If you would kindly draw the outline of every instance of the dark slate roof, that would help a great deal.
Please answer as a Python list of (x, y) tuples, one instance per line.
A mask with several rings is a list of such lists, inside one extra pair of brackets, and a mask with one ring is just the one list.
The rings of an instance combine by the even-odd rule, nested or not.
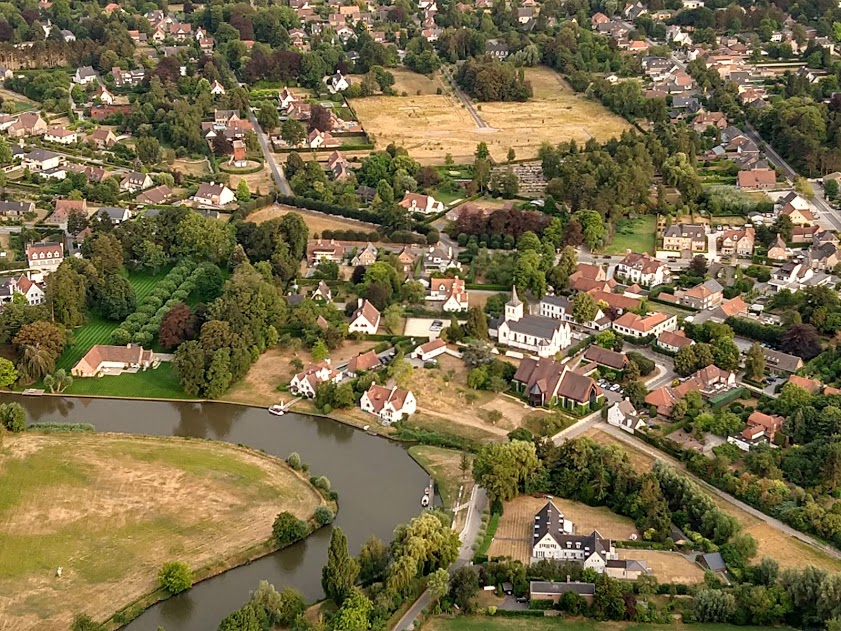
[(700, 555), (702, 563), (712, 571), (722, 571), (726, 570), (726, 565), (720, 553), (714, 552)]
[(567, 311), (570, 307), (570, 301), (568, 297), (562, 296), (551, 295), (547, 295), (543, 297), (542, 302), (560, 307)]
[(563, 326), (562, 321), (540, 316), (525, 315), (522, 319), (515, 321), (509, 320), (507, 323), (511, 331), (546, 339), (552, 338), (556, 330)]
[(581, 595), (594, 595), (595, 591), (595, 584), (582, 582), (554, 582), (530, 581), (530, 594), (538, 593), (545, 594), (563, 594), (571, 591)]
[(563, 535), (563, 530), (564, 516), (550, 500), (545, 505), (535, 516), (533, 522), (533, 545), (542, 539), (548, 533)]

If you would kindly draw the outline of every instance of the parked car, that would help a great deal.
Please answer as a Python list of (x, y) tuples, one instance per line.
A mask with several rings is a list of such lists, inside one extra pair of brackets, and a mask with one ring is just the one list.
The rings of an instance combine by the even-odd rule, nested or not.
[(436, 320), (431, 323), (429, 331), (438, 331), (442, 330), (443, 326), (443, 322), (439, 320)]

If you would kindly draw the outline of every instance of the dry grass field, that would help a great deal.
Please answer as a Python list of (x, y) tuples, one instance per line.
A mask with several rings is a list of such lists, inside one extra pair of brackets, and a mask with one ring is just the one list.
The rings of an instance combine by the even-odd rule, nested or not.
[[(264, 195), (272, 190), (273, 184), (272, 177), (268, 166), (264, 163), (261, 170), (255, 173), (239, 174), (232, 172), (228, 173), (230, 180), (229, 187), (235, 191), (238, 184), (243, 179), (247, 182), (249, 189), (253, 194)], [(253, 167), (257, 166), (253, 161), (249, 161), (249, 165)]]
[(628, 549), (617, 549), (618, 558), (645, 561), (655, 577), (662, 583), (700, 584), (704, 582), (704, 570), (698, 565), (678, 553), (652, 550)]
[[(488, 552), (488, 556), (509, 556), (527, 563), (531, 557), (531, 538), (534, 514), (546, 504), (547, 499), (528, 496), (521, 496), (505, 504), (503, 515), (500, 519), (494, 540)], [(593, 507), (577, 502), (560, 498), (553, 498), (553, 503), (575, 526), (575, 532), (579, 534), (588, 534), (596, 529), (605, 537), (617, 540), (627, 540), (632, 533), (639, 535), (631, 519), (618, 515), (603, 507)]]
[(187, 175), (197, 177), (201, 177), (211, 173), (207, 160), (207, 159), (196, 160), (183, 158), (174, 161), (170, 168), (174, 171), (179, 171)]
[[(542, 142), (556, 143), (572, 139), (583, 142), (593, 137), (603, 141), (619, 134), (628, 127), (627, 122), (611, 113), (600, 104), (575, 93), (557, 73), (545, 67), (527, 68), (526, 73), (534, 88), (534, 98), (525, 103), (476, 103), (480, 116), (491, 128), (479, 130), (459, 100), (448, 92), (438, 75), (432, 79), (406, 71), (394, 71), (397, 93), (407, 92), (407, 97), (373, 97), (354, 99), (352, 104), (364, 128), (374, 136), (378, 149), (392, 142), (405, 146), (414, 158), (425, 164), (442, 164), (446, 153), (452, 154), (456, 162), (472, 161), (476, 145), (480, 142), (486, 142), (493, 157), (500, 161), (504, 160), (509, 148), (514, 148), (518, 158), (534, 157)], [(435, 94), (439, 86), (444, 94)]]
[[(709, 495), (721, 509), (737, 518), (742, 525), (744, 531), (753, 535), (758, 544), (757, 560), (767, 555), (776, 559), (782, 568), (812, 565), (834, 571), (841, 571), (841, 560), (833, 558), (819, 550), (784, 533), (754, 516), (732, 503), (715, 495)], [(640, 450), (632, 448), (596, 427), (587, 431), (584, 435), (601, 444), (616, 445), (628, 454), (631, 462), (638, 471), (648, 471), (653, 466), (654, 458)], [(664, 454), (663, 459), (669, 460)]]
[[(310, 518), (322, 499), (314, 489), (281, 462), (258, 453), (222, 443), (179, 439), (90, 434), (6, 435), (0, 461), (0, 628), (18, 631), (66, 631), (74, 614), (84, 612), (99, 620), (108, 618), (114, 611), (157, 588), (157, 573), (164, 562), (178, 560), (188, 563), (201, 576), (219, 570), (270, 538), (273, 519), (279, 511), (289, 510), (301, 518)], [(57, 567), (63, 567), (62, 578), (55, 577)]]
[(290, 213), (296, 213), (301, 215), (310, 230), (310, 238), (316, 233), (321, 233), (325, 230), (353, 230), (370, 232), (376, 230), (376, 225), (337, 216), (333, 216), (280, 204), (276, 204), (256, 211), (248, 216), (248, 222), (260, 223), (283, 216)]
[(444, 504), (445, 508), (452, 509), (458, 497), (459, 488), (464, 487), (464, 498), (468, 497), (473, 484), (472, 477), (472, 455), (469, 459), (469, 467), (464, 475), (461, 470), (461, 452), (454, 450), (424, 445), (415, 445), (409, 449), (409, 453), (432, 477), (435, 481)]

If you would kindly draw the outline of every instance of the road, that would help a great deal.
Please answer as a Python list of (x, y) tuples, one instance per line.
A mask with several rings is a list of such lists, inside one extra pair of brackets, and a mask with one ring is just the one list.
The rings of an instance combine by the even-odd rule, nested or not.
[(261, 128), (254, 114), (253, 109), (248, 108), (248, 117), (253, 126), (258, 138), (264, 157), (272, 172), (273, 178), (277, 187), (283, 195), (292, 196), (293, 192), (282, 169), (275, 160), (270, 147), (268, 137)]
[(491, 130), (490, 126), (482, 119), (469, 97), (458, 87), (451, 73), (450, 75), (451, 83), (454, 93), (470, 114), (474, 121), (477, 128), (481, 130), (484, 129)]
[[(487, 496), (484, 489), (474, 485), (471, 495), (470, 502), (464, 528), (460, 534), (460, 538), (462, 543), (457, 560), (449, 568), (450, 573), (459, 568), (471, 563), (473, 555), (473, 545), (476, 541), (481, 524), (481, 517), (487, 502)], [(415, 622), (423, 610), (429, 606), (431, 599), (428, 591), (424, 591), (394, 627), (394, 631), (408, 631), (414, 629)]]
[[(625, 431), (605, 423), (599, 423), (599, 429), (625, 444), (656, 459), (662, 460), (681, 471), (685, 475), (704, 488), (707, 492), (715, 495), (783, 533), (820, 550), (835, 559), (841, 559), (840, 551), (813, 538), (760, 511), (713, 486), (686, 470), (684, 465), (666, 454), (633, 437)], [(556, 435), (553, 440), (557, 445), (582, 433), (597, 423), (599, 418), (592, 422), (588, 416), (586, 420), (587, 426), (579, 431)], [(578, 428), (579, 423), (568, 429)]]

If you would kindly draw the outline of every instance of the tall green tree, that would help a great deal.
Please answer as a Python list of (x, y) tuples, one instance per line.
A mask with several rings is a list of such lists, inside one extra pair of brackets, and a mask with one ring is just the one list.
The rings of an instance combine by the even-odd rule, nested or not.
[(759, 343), (755, 342), (748, 351), (745, 358), (745, 363), (746, 377), (755, 381), (763, 380), (766, 367), (766, 360), (764, 352)]
[(474, 460), (473, 467), (474, 478), (478, 484), (486, 490), (490, 498), (494, 500), (505, 501), (512, 499), (517, 495), (518, 491), (532, 480), (538, 471), (539, 463), (534, 444), (526, 441), (512, 441), (508, 443), (496, 443), (482, 447)]
[(359, 564), (349, 553), (346, 537), (341, 528), (336, 527), (332, 532), (330, 545), (328, 551), (328, 560), (322, 571), (322, 587), (326, 595), (341, 607), (344, 601), (350, 596), (359, 575)]

